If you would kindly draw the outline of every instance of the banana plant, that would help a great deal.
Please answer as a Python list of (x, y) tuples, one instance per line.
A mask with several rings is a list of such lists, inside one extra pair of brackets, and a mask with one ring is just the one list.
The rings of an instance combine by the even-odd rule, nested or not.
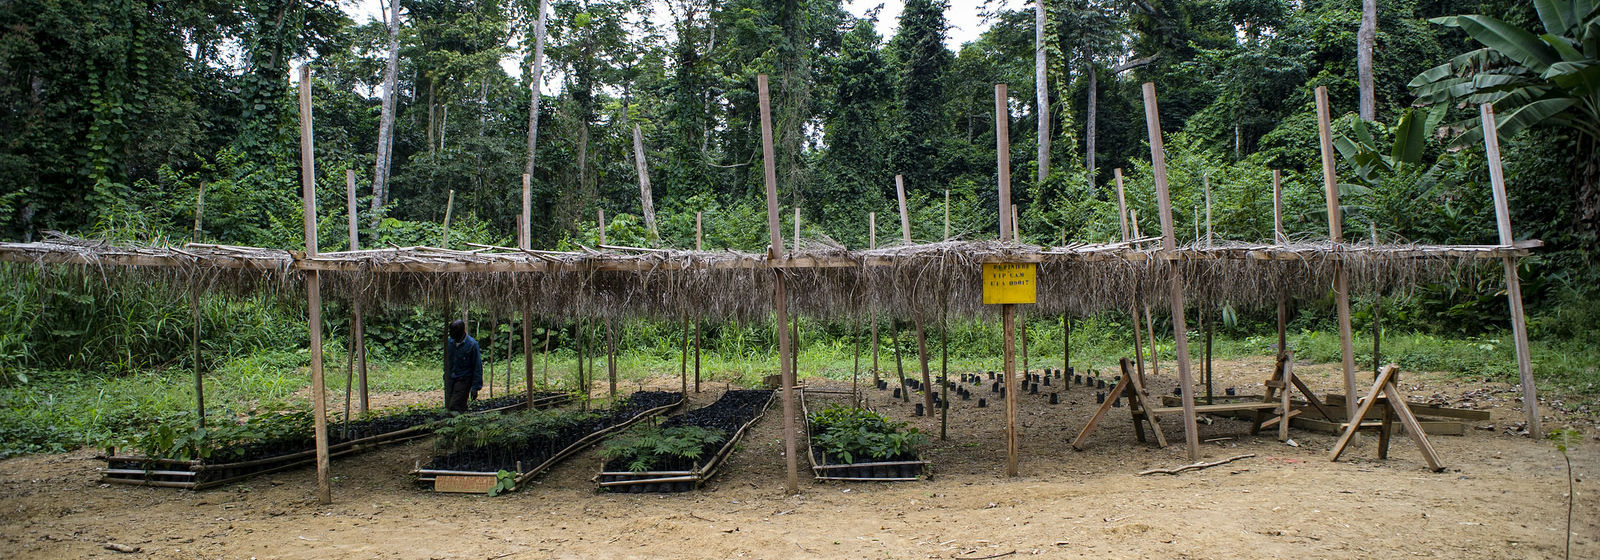
[[(1419, 104), (1431, 107), (1426, 118), (1428, 126), (1418, 132), (1436, 130), (1450, 106), (1463, 101), (1472, 105), (1492, 103), (1499, 114), (1498, 130), (1504, 137), (1538, 124), (1550, 123), (1572, 128), (1593, 142), (1600, 139), (1600, 16), (1596, 15), (1600, 0), (1532, 0), (1545, 32), (1540, 35), (1486, 15), (1458, 15), (1430, 19), (1437, 24), (1462, 30), (1484, 47), (1454, 57), (1448, 62), (1422, 72), (1408, 84), (1418, 97)], [(1450, 129), (1462, 131), (1451, 144), (1466, 147), (1483, 141), (1481, 125), (1475, 117), (1452, 125)]]

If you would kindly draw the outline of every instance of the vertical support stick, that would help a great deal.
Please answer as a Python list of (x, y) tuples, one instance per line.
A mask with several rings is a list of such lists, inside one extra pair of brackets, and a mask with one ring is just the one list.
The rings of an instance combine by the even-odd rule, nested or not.
[[(1181, 278), (1177, 268), (1171, 267), (1168, 274), (1171, 311), (1174, 333), (1174, 342), (1183, 411), (1183, 419), (1188, 455), (1191, 460), (1197, 460), (1199, 443), (1185, 318), (1185, 307)], [(1142, 85), (1149, 140), (1163, 236), (1163, 250), (1172, 252), (1176, 248), (1164, 150), (1159, 118), (1159, 112), (1153, 83), (1146, 82)]]
[[(875, 386), (881, 381), (879, 356), (880, 342), (875, 307), (869, 310), (869, 321), (871, 325), (872, 351), (872, 373)], [(875, 212), (869, 212), (869, 250), (876, 248), (876, 231)]]
[(193, 368), (195, 388), (196, 408), (198, 419), (198, 424), (202, 429), (205, 425), (205, 409), (203, 376), (201, 364), (201, 354), (199, 344), (201, 328), (201, 316), (199, 304), (200, 290), (197, 286), (191, 289), (190, 298), (191, 316), (193, 323), (191, 343), (193, 358)]
[(948, 241), (950, 237), (950, 194), (948, 188), (944, 192), (945, 201), (944, 208), (944, 229), (943, 240)]
[[(531, 410), (534, 396), (533, 367), (531, 358), (532, 342), (532, 314), (531, 303), (524, 295), (521, 308), (521, 319), (522, 343), (527, 407)], [(526, 172), (522, 177), (522, 205), (519, 249), (531, 249), (531, 199), (530, 176)], [(544, 351), (544, 383), (548, 385), (549, 327), (547, 324)], [(539, 38), (539, 50), (542, 55), (543, 37), (543, 0), (541, 6)], [(534, 84), (534, 103), (537, 107), (538, 85)], [(536, 80), (538, 75), (538, 57), (536, 57), (534, 72)], [(530, 137), (530, 147), (534, 144)]]
[(998, 202), (1000, 218), (1000, 238), (1001, 242), (1014, 240), (1010, 210), (1012, 206), (1009, 189), (1010, 182), (1009, 153), (1009, 113), (1007, 89), (1006, 84), (995, 84), (995, 115), (997, 150), (998, 188)]
[[(1508, 256), (1503, 259), (1511, 318), (1528, 432), (1535, 437), (1543, 436), (1542, 424), (1538, 409), (1537, 392), (1532, 370), (1528, 336), (1516, 259)], [(1493, 192), (1500, 245), (1509, 246), (1514, 244), (1509, 211), (1509, 204), (1498, 143), (1498, 134), (1495, 114), (1492, 106), (1487, 103), (1480, 105), (1481, 118)]]
[[(366, 351), (364, 340), (364, 314), (362, 296), (359, 292), (352, 294), (353, 304), (353, 312), (351, 332), (352, 344), (349, 350), (353, 355), (354, 367), (358, 381), (359, 398), (356, 409), (362, 416), (368, 412), (369, 404)], [(358, 213), (355, 180), (355, 172), (347, 169), (347, 203), (349, 250), (356, 250), (360, 249), (358, 229)]]
[(597, 209), (597, 223), (599, 234), (599, 244), (603, 245), (607, 244), (606, 233), (606, 225), (605, 216), (603, 208)]
[(1117, 198), (1119, 213), (1120, 230), (1122, 241), (1126, 242), (1130, 240), (1130, 232), (1128, 220), (1125, 192), (1121, 168), (1114, 168), (1114, 178), (1117, 194)]
[(1017, 403), (1021, 398), (1018, 384), (1016, 380), (1016, 363), (1014, 350), (1015, 342), (1015, 304), (1003, 304), (1002, 309), (1004, 386), (1008, 394), (1005, 399), (1007, 423), (1006, 442), (1007, 453), (1006, 474), (1010, 478), (1018, 475), (1019, 453), (1019, 441), (1017, 413)]
[[(311, 270), (306, 273), (314, 420), (314, 434), (317, 476), (317, 498), (320, 504), (331, 504), (330, 471), (327, 426), (327, 407), (323, 367), (320, 280), (319, 271)], [(305, 249), (308, 256), (317, 254), (316, 212), (314, 188), (315, 184), (310, 65), (302, 65), (299, 74), (299, 98), (301, 133), (301, 172)]]
[[(789, 357), (792, 351), (789, 333), (783, 327), (787, 322), (787, 304), (785, 290), (785, 276), (781, 268), (773, 268), (775, 321), (778, 326), (780, 379), (782, 383), (781, 392), (783, 408), (783, 433), (785, 449), (786, 475), (786, 493), (798, 493), (798, 466), (795, 436), (794, 373), (789, 366)], [(761, 73), (757, 78), (763, 146), (763, 158), (770, 241), (769, 258), (775, 260), (782, 258), (783, 254), (781, 231), (779, 225), (778, 205), (773, 138), (767, 75)]]
[(682, 320), (682, 339), (680, 365), (680, 391), (682, 395), (687, 396), (688, 377), (687, 368), (687, 364), (689, 351), (688, 347), (689, 335), (689, 319), (686, 314)]
[(905, 245), (912, 245), (912, 239), (910, 229), (905, 190), (902, 175), (896, 174), (895, 179), (899, 212), (902, 229), (902, 240)]
[(454, 190), (452, 189), (448, 192), (446, 212), (443, 223), (443, 231), (441, 239), (440, 248), (448, 248), (449, 244), (449, 232), (453, 209)]
[(702, 225), (703, 213), (696, 211), (696, 226), (695, 249), (697, 251), (703, 251), (703, 229)]
[[(1342, 231), (1342, 212), (1340, 208), (1330, 124), (1328, 92), (1324, 85), (1315, 89), (1315, 97), (1321, 149), (1321, 156), (1330, 234), (1330, 239), (1337, 250), (1343, 242)], [(1346, 398), (1347, 418), (1350, 422), (1360, 422), (1354, 415), (1358, 404), (1355, 399), (1354, 352), (1353, 347), (1347, 272), (1342, 260), (1335, 260), (1334, 283)]]
[(1283, 208), (1281, 182), (1281, 170), (1272, 169), (1273, 201), (1273, 216), (1274, 242), (1277, 244), (1283, 244), (1287, 243), (1287, 238), (1284, 232), (1282, 221)]

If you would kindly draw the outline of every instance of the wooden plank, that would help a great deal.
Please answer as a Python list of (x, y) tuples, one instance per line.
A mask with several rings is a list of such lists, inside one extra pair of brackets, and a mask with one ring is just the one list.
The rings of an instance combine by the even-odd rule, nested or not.
[[(1342, 434), (1344, 424), (1316, 418), (1312, 418), (1305, 414), (1301, 414), (1292, 419), (1291, 424), (1292, 428), (1331, 434)], [(1446, 421), (1431, 421), (1419, 419), (1419, 426), (1429, 434), (1436, 435), (1464, 436), (1466, 432), (1465, 426), (1462, 422)], [(1363, 422), (1364, 425), (1380, 426), (1379, 424)]]
[(1138, 409), (1140, 413), (1150, 425), (1155, 436), (1159, 447), (1164, 448), (1168, 445), (1164, 432), (1160, 425), (1158, 416), (1150, 409), (1150, 397), (1143, 384), (1142, 373), (1131, 370), (1127, 358), (1122, 358), (1120, 362), (1123, 377), (1129, 380), (1131, 396), (1129, 404), (1130, 409)]
[[(1389, 365), (1380, 374), (1369, 392), (1349, 418), (1362, 418), (1374, 405), (1378, 395), (1390, 381), (1398, 368)], [(1355, 424), (1346, 425), (1342, 434), (1337, 441), (1329, 455), (1330, 461), (1336, 461), (1362, 427), (1359, 422)]]
[[(1539, 438), (1543, 434), (1541, 418), (1538, 411), (1536, 384), (1532, 372), (1530, 351), (1525, 316), (1516, 259), (1508, 256), (1503, 259), (1503, 265), (1520, 381), (1522, 388), (1524, 410), (1529, 434)], [(1498, 143), (1497, 125), (1493, 107), (1488, 103), (1482, 103), (1480, 107), (1481, 118), (1495, 208), (1497, 228), (1501, 245), (1510, 246), (1514, 241), (1511, 228), (1508, 199)]]
[[(1432, 471), (1437, 472), (1445, 469), (1427, 438), (1425, 430), (1416, 417), (1406, 404), (1403, 396), (1391, 381), (1386, 381), (1383, 385), (1384, 392), (1389, 396), (1394, 413), (1406, 428), (1407, 433), (1417, 446)], [(1395, 366), (1388, 366), (1392, 371)]]
[[(774, 269), (774, 304), (779, 343), (779, 366), (782, 383), (781, 392), (783, 404), (783, 436), (785, 448), (786, 493), (798, 493), (798, 462), (795, 436), (794, 395), (794, 373), (790, 366), (790, 357), (793, 350), (787, 328), (787, 298), (785, 292), (785, 275), (781, 269)], [(769, 258), (776, 259), (783, 257), (783, 243), (779, 219), (774, 147), (767, 74), (759, 74), (757, 78), (763, 148), (763, 163), (769, 231)]]
[(493, 475), (441, 475), (436, 476), (434, 480), (434, 491), (444, 493), (468, 493), (485, 494), (494, 487), (497, 481), (497, 477)]
[[(1182, 277), (1177, 267), (1168, 267), (1169, 298), (1181, 395), (1183, 402), (1183, 422), (1189, 458), (1196, 461), (1199, 456), (1199, 446), (1185, 317), (1185, 309)], [(1147, 82), (1142, 86), (1152, 164), (1162, 227), (1163, 249), (1170, 251), (1176, 248), (1164, 150), (1154, 83)]]
[[(320, 504), (331, 504), (331, 494), (327, 423), (327, 403), (323, 368), (320, 278), (317, 272), (313, 271), (307, 275), (307, 296), (314, 417), (314, 433), (317, 473), (317, 496)], [(299, 98), (301, 133), (301, 173), (304, 228), (306, 253), (314, 256), (317, 252), (315, 181), (310, 69), (308, 64), (300, 66), (299, 79)]]
[[(1104, 415), (1113, 407), (1116, 396), (1122, 395), (1131, 379), (1126, 373), (1114, 386), (1103, 403), (1098, 407), (1086, 425), (1082, 428), (1072, 444), (1073, 448), (1080, 451), (1084, 449), (1088, 438), (1097, 428)], [(1145, 410), (1150, 413), (1150, 408), (1146, 405)]]
[[(1435, 417), (1454, 418), (1475, 421), (1487, 421), (1491, 419), (1491, 411), (1481, 410), (1445, 407), (1407, 400), (1407, 406), (1420, 416), (1427, 417)], [(1346, 396), (1339, 394), (1328, 394), (1324, 396), (1326, 402), (1331, 405), (1344, 405)]]
[[(1331, 134), (1328, 95), (1326, 86), (1318, 86), (1315, 91), (1315, 99), (1321, 151), (1322, 170), (1331, 241), (1337, 246), (1343, 242), (1342, 229), (1342, 212), (1340, 207)], [(1353, 394), (1355, 389), (1354, 358), (1350, 312), (1348, 278), (1342, 261), (1335, 261), (1334, 286), (1345, 390), (1346, 394)], [(1354, 403), (1349, 403), (1350, 414), (1354, 416)]]

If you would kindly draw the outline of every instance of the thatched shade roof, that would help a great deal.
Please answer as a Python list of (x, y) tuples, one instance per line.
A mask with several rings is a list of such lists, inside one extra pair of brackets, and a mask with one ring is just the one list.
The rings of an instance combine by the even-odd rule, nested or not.
[(732, 251), (691, 251), (614, 248), (576, 252), (527, 251), (490, 246), (465, 251), (424, 247), (400, 247), (308, 255), (283, 250), (203, 244), (167, 247), (119, 245), (57, 236), (39, 243), (0, 243), (0, 261), (60, 265), (109, 279), (129, 276), (168, 283), (178, 290), (268, 290), (296, 298), (307, 271), (319, 270), (327, 297), (361, 300), (369, 304), (424, 305), (464, 304), (507, 312), (527, 306), (543, 317), (599, 316), (676, 318), (693, 315), (711, 319), (753, 320), (771, 313), (771, 267), (782, 269), (789, 278), (792, 309), (801, 314), (829, 318), (855, 317), (871, 309), (890, 316), (936, 315), (947, 297), (950, 312), (962, 317), (992, 313), (980, 303), (982, 263), (1039, 263), (1039, 297), (1036, 312), (1086, 314), (1111, 309), (1128, 309), (1137, 294), (1152, 305), (1165, 302), (1169, 267), (1179, 267), (1187, 298), (1205, 297), (1243, 307), (1275, 304), (1280, 291), (1294, 298), (1321, 298), (1330, 289), (1336, 264), (1344, 263), (1354, 291), (1401, 290), (1426, 282), (1450, 281), (1482, 259), (1526, 255), (1541, 242), (1523, 242), (1513, 246), (1342, 245), (1313, 241), (1274, 245), (1231, 243), (1164, 251), (1140, 243), (1079, 244), (1050, 248), (988, 241), (932, 243), (862, 251), (802, 250), (772, 262), (764, 255)]

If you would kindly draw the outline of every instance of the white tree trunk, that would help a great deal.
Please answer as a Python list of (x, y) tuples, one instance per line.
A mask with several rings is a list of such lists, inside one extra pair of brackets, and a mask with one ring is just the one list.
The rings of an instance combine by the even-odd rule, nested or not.
[(374, 227), (376, 227), (381, 209), (386, 205), (389, 188), (388, 181), (392, 155), (392, 144), (396, 107), (396, 88), (399, 53), (399, 0), (390, 0), (386, 13), (388, 32), (388, 47), (387, 62), (384, 74), (379, 133), (373, 187), (372, 207), (374, 214)]
[(641, 191), (641, 202), (646, 224), (652, 238), (659, 239), (659, 233), (657, 229), (653, 204), (653, 195), (642, 140), (642, 133), (639, 125), (635, 123), (633, 129), (633, 142), (635, 157), (635, 163)]
[(543, 54), (546, 36), (546, 14), (547, 0), (540, 0), (535, 35), (534, 57), (530, 71), (530, 84), (531, 96), (529, 114), (529, 125), (527, 141), (528, 149), (524, 173), (531, 176), (534, 170), (541, 97), (542, 68)]
[(1358, 50), (1357, 55), (1359, 98), (1359, 114), (1362, 119), (1370, 121), (1375, 120), (1375, 97), (1373, 71), (1373, 52), (1375, 43), (1377, 6), (1375, 0), (1364, 0), (1358, 35)]
[(1095, 176), (1097, 119), (1097, 99), (1098, 95), (1097, 72), (1091, 57), (1088, 57), (1086, 68), (1088, 76), (1085, 123), (1085, 139), (1086, 169), (1091, 182)]
[(1048, 96), (1047, 64), (1045, 38), (1047, 20), (1043, 0), (1035, 0), (1036, 5), (1035, 32), (1035, 64), (1038, 148), (1037, 159), (1038, 167), (1036, 181), (1041, 183), (1048, 177), (1050, 164), (1050, 116)]

